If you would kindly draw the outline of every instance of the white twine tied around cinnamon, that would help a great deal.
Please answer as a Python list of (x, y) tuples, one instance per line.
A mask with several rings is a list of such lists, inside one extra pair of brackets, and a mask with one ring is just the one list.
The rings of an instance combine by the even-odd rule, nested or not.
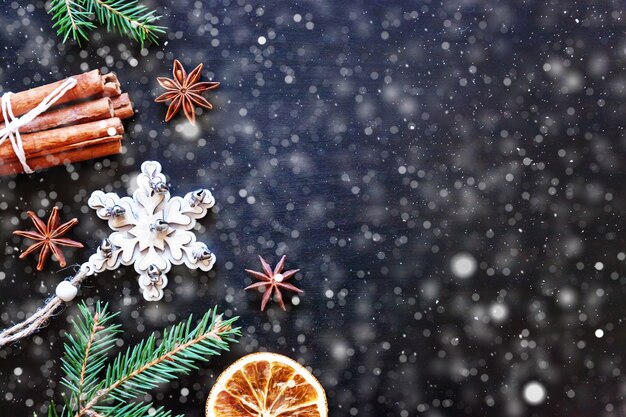
[(13, 93), (7, 92), (1, 96), (1, 107), (2, 113), (5, 123), (5, 127), (0, 130), (0, 146), (8, 139), (11, 143), (14, 152), (26, 173), (30, 174), (34, 172), (27, 164), (19, 129), (23, 126), (32, 121), (42, 113), (46, 111), (52, 106), (78, 83), (75, 78), (70, 77), (62, 83), (47, 96), (34, 108), (22, 116), (16, 119), (10, 102), (10, 98)]

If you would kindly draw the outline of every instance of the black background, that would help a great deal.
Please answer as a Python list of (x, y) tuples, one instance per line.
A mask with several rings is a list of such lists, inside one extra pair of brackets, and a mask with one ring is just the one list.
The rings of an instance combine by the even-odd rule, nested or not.
[[(626, 412), (623, 396), (624, 310), (623, 159), (626, 143), (623, 132), (626, 44), (622, 2), (525, 1), (269, 2), (183, 0), (154, 2), (168, 31), (159, 45), (140, 45), (99, 29), (81, 46), (59, 42), (42, 2), (3, 1), (0, 17), (0, 84), (4, 91), (19, 91), (92, 69), (117, 72), (138, 114), (126, 124), (124, 154), (0, 180), (0, 236), (4, 253), (0, 271), (0, 318), (4, 327), (34, 311), (70, 272), (51, 262), (43, 273), (35, 273), (36, 258), (16, 259), (25, 245), (11, 231), (31, 228), (24, 211), (33, 210), (46, 218), (52, 206), (62, 207), (63, 220), (78, 216), (80, 223), (69, 236), (87, 244), (83, 251), (64, 250), (71, 262), (82, 263), (110, 230), (86, 205), (89, 194), (98, 188), (127, 195), (143, 160), (160, 160), (175, 196), (203, 186), (211, 189), (218, 202), (212, 214), (200, 221), (195, 233), (217, 254), (216, 268), (207, 274), (175, 266), (163, 301), (148, 304), (141, 297), (132, 266), (89, 279), (78, 295), (89, 303), (102, 300), (121, 313), (124, 347), (171, 323), (216, 305), (229, 316), (239, 315), (244, 336), (233, 349), (192, 374), (157, 390), (150, 400), (189, 417), (204, 415), (204, 402), (216, 376), (239, 356), (262, 349), (283, 353), (309, 366), (326, 389), (332, 416), (618, 416)], [(63, 337), (77, 308), (72, 302), (49, 326), (22, 343), (0, 350), (0, 415), (44, 415), (49, 398), (61, 399), (60, 371)], [(174, 57), (189, 70), (204, 62), (204, 79), (222, 82), (219, 89), (205, 94), (216, 108), (198, 115), (197, 130), (186, 124), (182, 115), (164, 124), (166, 106), (152, 102), (161, 91), (156, 76), (170, 76)], [(243, 269), (259, 269), (258, 254), (274, 263), (285, 253), (288, 268), (302, 268), (294, 282), (307, 293), (284, 313), (273, 303), (261, 314), (260, 295), (242, 289), (252, 282)], [(450, 269), (453, 256), (468, 253), (478, 267), (472, 277), (460, 278)], [(528, 384), (540, 384), (548, 395), (537, 405), (529, 404), (522, 395)]]

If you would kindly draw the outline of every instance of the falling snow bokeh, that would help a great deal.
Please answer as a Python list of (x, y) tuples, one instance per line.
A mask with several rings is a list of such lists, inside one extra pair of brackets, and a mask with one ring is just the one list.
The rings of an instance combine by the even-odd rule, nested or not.
[[(232, 352), (218, 357), (192, 375), (157, 389), (151, 399), (189, 417), (204, 416), (204, 401), (217, 375), (238, 357), (260, 349), (283, 353), (307, 365), (325, 387), (332, 416), (620, 416), (626, 413), (626, 382), (621, 375), (626, 343), (622, 338), (626, 276), (626, 241), (622, 235), (626, 198), (620, 194), (626, 138), (622, 125), (626, 92), (626, 44), (623, 2), (461, 0), (377, 2), (203, 0), (143, 1), (157, 8), (169, 30), (160, 45), (141, 46), (100, 29), (86, 45), (62, 44), (52, 29), (44, 1), (3, 1), (0, 19), (1, 91), (18, 91), (91, 69), (117, 72), (138, 113), (127, 123), (123, 155), (52, 169), (36, 175), (0, 178), (0, 227), (4, 251), (0, 271), (0, 323), (3, 327), (32, 313), (72, 269), (35, 272), (34, 262), (17, 260), (24, 243), (10, 233), (26, 224), (26, 209), (45, 216), (54, 204), (62, 208), (62, 218), (78, 217), (81, 223), (71, 235), (88, 249), (67, 251), (69, 262), (83, 263), (108, 233), (86, 204), (93, 190), (130, 194), (142, 161), (158, 160), (166, 171), (174, 194), (197, 188), (209, 188), (217, 201), (211, 214), (195, 226), (194, 233), (214, 251), (218, 262), (209, 273), (174, 266), (163, 301), (147, 304), (136, 290), (136, 273), (123, 269), (88, 279), (79, 292), (81, 299), (108, 301), (120, 314), (125, 346), (192, 313), (200, 314), (216, 304), (230, 316), (239, 316), (244, 336)], [(77, 309), (71, 304), (33, 338), (0, 350), (0, 415), (43, 415), (50, 398), (60, 398), (62, 340)], [(204, 62), (204, 79), (222, 83), (209, 94), (215, 109), (199, 113), (196, 127), (179, 117), (164, 124), (166, 107), (152, 101), (161, 91), (155, 77), (168, 76), (175, 57), (190, 69)], [(260, 295), (242, 289), (253, 282), (243, 269), (256, 267), (258, 254), (274, 263), (287, 254), (290, 267), (302, 269), (292, 280), (306, 294), (287, 297), (285, 313), (272, 302), (265, 313), (259, 313)]]

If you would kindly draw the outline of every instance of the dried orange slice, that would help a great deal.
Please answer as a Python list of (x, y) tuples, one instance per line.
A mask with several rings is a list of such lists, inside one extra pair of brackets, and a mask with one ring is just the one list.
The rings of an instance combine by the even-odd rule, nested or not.
[(319, 381), (305, 368), (294, 360), (279, 354), (262, 352), (248, 355), (240, 359), (227, 368), (218, 378), (207, 399), (206, 417), (327, 417), (328, 409), (325, 393)]

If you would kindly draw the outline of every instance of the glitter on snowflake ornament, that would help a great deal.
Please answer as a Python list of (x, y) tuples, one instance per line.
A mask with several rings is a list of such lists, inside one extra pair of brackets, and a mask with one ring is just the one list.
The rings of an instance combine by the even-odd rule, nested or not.
[(192, 231), (197, 219), (204, 217), (215, 202), (210, 190), (202, 189), (189, 193), (183, 198), (176, 196), (171, 198), (165, 177), (161, 172), (161, 165), (155, 161), (145, 161), (141, 167), (142, 173), (137, 177), (138, 188), (131, 197), (118, 197), (116, 193), (93, 192), (88, 202), (89, 207), (95, 209), (99, 218), (106, 219), (113, 232), (90, 258), (88, 264), (91, 273), (117, 269), (121, 265), (133, 265), (139, 276), (138, 280), (145, 299), (149, 301), (159, 301), (163, 296), (163, 290), (168, 282), (166, 274), (171, 269), (171, 265), (185, 265), (192, 269), (210, 270), (215, 262), (215, 257), (204, 243), (196, 241), (196, 236)]

